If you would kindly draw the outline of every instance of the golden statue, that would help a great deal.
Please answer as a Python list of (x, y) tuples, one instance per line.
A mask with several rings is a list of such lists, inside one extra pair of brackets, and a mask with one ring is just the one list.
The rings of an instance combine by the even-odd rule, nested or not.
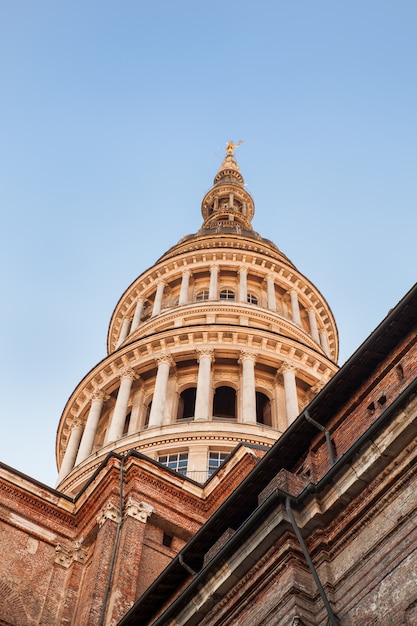
[(235, 148), (239, 147), (243, 142), (243, 140), (239, 140), (237, 144), (236, 145), (233, 141), (229, 141), (226, 146), (226, 150), (227, 154), (233, 156)]

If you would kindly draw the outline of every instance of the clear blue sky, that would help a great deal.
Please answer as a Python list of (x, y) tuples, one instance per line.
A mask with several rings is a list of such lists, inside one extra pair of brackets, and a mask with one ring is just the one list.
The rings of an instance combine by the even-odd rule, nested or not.
[(64, 404), (81, 378), (105, 355), (108, 321), (121, 294), (134, 279), (186, 233), (195, 232), (201, 225), (200, 202), (220, 165), (227, 140), (245, 140), (236, 155), (255, 203), (254, 228), (275, 243), (326, 296), (338, 322), (342, 364), (415, 282), (417, 261), (416, 172), (417, 124), (417, 3), (413, 0), (327, 0), (211, 0), (152, 0), (0, 0), (0, 161), (2, 325), (0, 459), (50, 485), (55, 483), (55, 433)]

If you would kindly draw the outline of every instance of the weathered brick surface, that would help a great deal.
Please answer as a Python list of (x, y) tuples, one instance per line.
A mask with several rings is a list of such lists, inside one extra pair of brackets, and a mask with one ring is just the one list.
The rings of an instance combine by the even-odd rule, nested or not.
[[(112, 457), (78, 503), (62, 502), (56, 492), (37, 486), (7, 470), (0, 475), (0, 619), (16, 626), (30, 625), (55, 626), (96, 626), (100, 620), (118, 523), (108, 518), (99, 529), (97, 518), (110, 501), (119, 508), (120, 461)], [(121, 529), (114, 570), (106, 611), (106, 624), (115, 623), (166, 566), (208, 517), (257, 462), (254, 454), (245, 454), (241, 461), (213, 491), (203, 497), (184, 491), (181, 479), (176, 484), (150, 472), (146, 460), (132, 459), (125, 466), (123, 486), (123, 503), (129, 495), (139, 502), (144, 501), (153, 507), (153, 512), (146, 524), (128, 516), (124, 519)], [(170, 548), (163, 545), (164, 532), (173, 538)]]

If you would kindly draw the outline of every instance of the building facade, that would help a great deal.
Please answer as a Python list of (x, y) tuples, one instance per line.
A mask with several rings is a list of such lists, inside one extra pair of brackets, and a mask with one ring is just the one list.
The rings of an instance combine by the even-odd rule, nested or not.
[(416, 390), (417, 352), (415, 348), (417, 288), (413, 288), (341, 369), (337, 368), (338, 336), (331, 309), (319, 291), (272, 242), (253, 231), (254, 203), (246, 188), (230, 142), (212, 187), (202, 200), (202, 229), (182, 239), (136, 279), (119, 299), (109, 324), (107, 356), (83, 378), (67, 402), (58, 425), (56, 452), (59, 475), (55, 490), (0, 463), (0, 626), (193, 625), (229, 625), (414, 624), (417, 618), (415, 535)]

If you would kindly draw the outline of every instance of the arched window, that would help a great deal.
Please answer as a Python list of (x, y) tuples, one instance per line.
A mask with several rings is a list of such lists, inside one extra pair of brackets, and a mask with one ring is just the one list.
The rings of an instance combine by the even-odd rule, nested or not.
[(220, 418), (236, 418), (236, 390), (227, 386), (221, 386), (216, 388), (213, 401), (213, 416)]
[(204, 290), (197, 293), (195, 299), (197, 301), (204, 301), (209, 299), (209, 292), (208, 290)]
[(258, 299), (254, 294), (248, 293), (247, 298), (247, 302), (251, 304), (258, 305)]
[(266, 426), (272, 427), (271, 402), (269, 398), (264, 394), (260, 392), (256, 391), (256, 412), (257, 422)]
[(191, 387), (182, 391), (179, 398), (177, 417), (177, 420), (192, 418), (194, 417), (195, 409), (196, 391), (196, 387)]
[(228, 289), (223, 289), (220, 293), (220, 299), (223, 300), (235, 300), (235, 294), (232, 290)]

